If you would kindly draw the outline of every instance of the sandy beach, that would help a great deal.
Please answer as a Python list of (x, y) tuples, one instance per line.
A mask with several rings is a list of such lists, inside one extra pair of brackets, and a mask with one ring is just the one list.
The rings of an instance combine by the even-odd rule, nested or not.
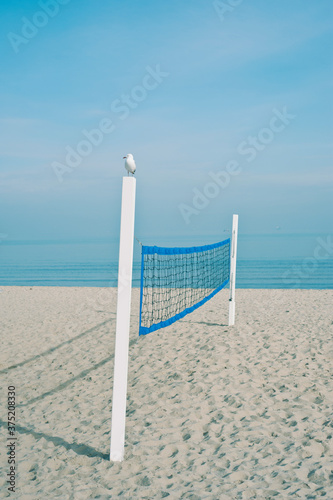
[[(18, 498), (23, 500), (115, 498), (136, 499), (276, 499), (297, 498), (304, 499), (333, 498), (333, 381), (332, 376), (333, 360), (333, 290), (236, 290), (236, 326), (227, 327), (228, 291), (224, 290), (199, 309), (171, 326), (138, 338), (139, 290), (134, 288), (131, 320), (125, 462), (112, 464), (109, 459), (116, 306), (116, 289), (37, 287), (3, 287), (0, 294), (1, 314), (1, 352), (0, 356), (1, 392), (1, 489), (3, 498)], [(16, 493), (10, 493), (7, 488), (7, 386), (16, 386)]]

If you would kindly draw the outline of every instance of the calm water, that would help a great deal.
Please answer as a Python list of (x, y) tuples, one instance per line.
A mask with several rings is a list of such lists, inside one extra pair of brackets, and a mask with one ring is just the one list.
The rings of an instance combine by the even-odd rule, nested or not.
[[(4, 240), (0, 243), (0, 286), (17, 285), (34, 286), (117, 286), (118, 241), (65, 241), (56, 243), (45, 241), (33, 242), (23, 241), (12, 242)], [(333, 249), (330, 243), (333, 239), (327, 235), (239, 235), (237, 271), (237, 288), (291, 288), (322, 289), (333, 288)], [(160, 246), (189, 246), (216, 242), (217, 238), (204, 236), (192, 238), (173, 238), (145, 239), (144, 244), (156, 244)], [(140, 283), (140, 246), (136, 241), (134, 255), (133, 286), (138, 287)]]

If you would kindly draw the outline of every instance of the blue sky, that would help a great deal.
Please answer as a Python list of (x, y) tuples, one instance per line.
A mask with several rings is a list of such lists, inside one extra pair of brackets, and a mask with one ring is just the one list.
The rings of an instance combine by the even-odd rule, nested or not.
[[(137, 163), (137, 199), (136, 232), (139, 237), (179, 236), (218, 235), (231, 224), (232, 212), (240, 215), (240, 231), (244, 233), (273, 233), (278, 225), (284, 233), (328, 233), (331, 229), (332, 207), (332, 17), (333, 5), (330, 0), (303, 0), (267, 2), (263, 0), (219, 1), (219, 14), (213, 2), (204, 0), (158, 2), (65, 0), (58, 1), (4, 0), (1, 4), (1, 103), (0, 232), (12, 239), (117, 238), (119, 231), (121, 181), (124, 173), (122, 156), (131, 151)], [(66, 153), (78, 149), (88, 133), (99, 128), (107, 123), (109, 132), (99, 134), (97, 142), (75, 168), (66, 163)], [(207, 187), (212, 181), (211, 173), (225, 172), (230, 162), (237, 162), (237, 175), (231, 175), (227, 186)], [(210, 190), (215, 195), (196, 206), (194, 198), (199, 191), (204, 196)], [(54, 167), (63, 164), (68, 169), (57, 177)], [(291, 117), (281, 121), (271, 121), (278, 114)], [(155, 71), (163, 75), (154, 80), (150, 73)], [(143, 89), (143, 82), (149, 82), (149, 89)]]

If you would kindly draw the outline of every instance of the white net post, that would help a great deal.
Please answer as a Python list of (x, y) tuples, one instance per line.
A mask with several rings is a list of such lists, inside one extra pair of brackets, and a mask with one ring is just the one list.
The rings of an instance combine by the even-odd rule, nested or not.
[(232, 231), (231, 245), (230, 268), (230, 285), (229, 308), (229, 326), (234, 325), (235, 321), (235, 294), (236, 272), (236, 265), (237, 249), (238, 227), (238, 215), (233, 214), (233, 218)]
[(135, 207), (136, 181), (134, 177), (123, 177), (122, 195), (121, 218), (118, 281), (117, 315), (116, 322), (116, 334), (114, 376), (112, 411), (111, 434), (110, 460), (115, 461), (122, 461), (124, 457), (126, 408), (127, 390), (128, 362), (130, 320), (132, 275), (134, 231)]

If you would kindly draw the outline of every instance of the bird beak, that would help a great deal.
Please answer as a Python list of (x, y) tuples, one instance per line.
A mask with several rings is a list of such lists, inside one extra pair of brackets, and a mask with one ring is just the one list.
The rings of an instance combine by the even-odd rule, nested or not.
[(126, 156), (122, 158), (124, 159), (128, 158), (126, 157)]

